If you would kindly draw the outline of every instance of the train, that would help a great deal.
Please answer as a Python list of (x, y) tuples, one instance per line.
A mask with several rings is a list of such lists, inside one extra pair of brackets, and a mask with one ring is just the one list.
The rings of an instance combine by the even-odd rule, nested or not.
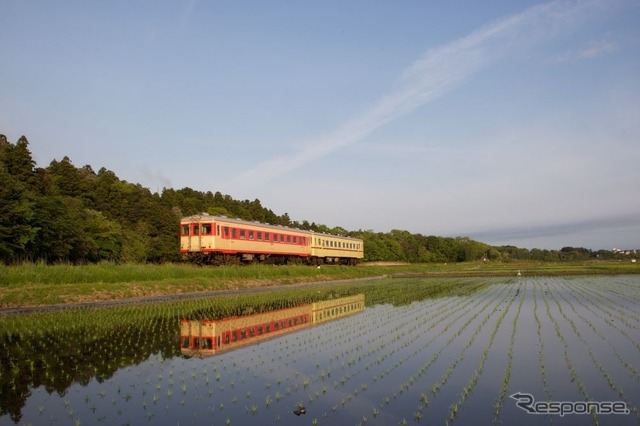
[(314, 325), (362, 312), (365, 308), (365, 298), (363, 293), (350, 296), (342, 297), (268, 312), (232, 317), (216, 320), (198, 320), (180, 319), (180, 339), (181, 353), (187, 357), (207, 357), (298, 330)]
[(203, 213), (182, 218), (180, 225), (180, 252), (195, 263), (216, 265), (253, 263), (321, 265), (326, 264), (355, 265), (364, 257), (363, 239), (328, 234), (312, 231), (248, 221)]

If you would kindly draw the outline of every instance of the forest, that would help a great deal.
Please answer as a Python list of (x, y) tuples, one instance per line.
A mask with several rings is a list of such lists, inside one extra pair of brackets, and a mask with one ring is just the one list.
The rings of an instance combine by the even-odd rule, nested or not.
[(24, 262), (67, 263), (89, 263), (105, 261), (142, 263), (149, 262), (156, 263), (180, 261), (178, 233), (180, 218), (201, 212), (290, 227), (361, 238), (364, 242), (365, 261), (416, 262), (452, 262), (526, 259), (544, 261), (568, 261), (618, 258), (621, 254), (605, 250), (565, 247), (560, 250), (525, 249), (512, 246), (493, 246), (464, 237), (448, 237), (414, 234), (404, 230), (395, 230), (385, 233), (368, 230), (347, 230), (341, 227), (332, 228), (307, 220), (292, 220), (287, 213), (277, 214), (262, 205), (259, 200), (236, 200), (230, 195), (210, 191), (202, 192), (187, 187), (182, 189), (164, 188), (160, 194), (140, 185), (119, 179), (115, 173), (103, 167), (96, 172), (89, 164), (77, 168), (68, 157), (52, 161), (46, 168), (38, 167), (32, 156), (27, 138), (23, 136), (13, 143), (0, 133), (0, 263), (15, 264)]

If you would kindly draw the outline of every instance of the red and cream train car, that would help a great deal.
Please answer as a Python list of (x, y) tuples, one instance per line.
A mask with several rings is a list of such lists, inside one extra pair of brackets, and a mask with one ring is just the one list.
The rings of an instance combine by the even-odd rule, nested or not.
[(197, 262), (217, 265), (259, 261), (280, 264), (295, 263), (320, 264), (328, 263), (339, 264), (356, 264), (363, 256), (363, 243), (361, 239), (333, 235), (224, 217), (202, 214), (182, 218), (180, 232), (181, 252), (191, 257)]
[(268, 339), (314, 325), (341, 318), (364, 311), (365, 307), (365, 297), (363, 293), (349, 296), (267, 312), (242, 316), (230, 317), (217, 320), (192, 320), (184, 319), (180, 320), (180, 344), (182, 354), (186, 356), (209, 356)]

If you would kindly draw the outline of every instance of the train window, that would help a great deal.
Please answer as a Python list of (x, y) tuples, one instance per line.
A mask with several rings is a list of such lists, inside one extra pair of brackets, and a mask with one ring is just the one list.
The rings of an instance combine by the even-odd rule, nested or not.
[(237, 341), (237, 332), (234, 330), (232, 333), (232, 340), (233, 342)]
[(282, 234), (280, 234), (280, 242), (284, 243), (285, 239), (284, 241), (284, 235)]
[(190, 344), (190, 338), (188, 336), (184, 336), (182, 342), (182, 348), (189, 348)]
[(181, 228), (181, 235), (185, 236), (189, 235), (189, 225), (182, 225)]
[(204, 338), (202, 339), (201, 340), (201, 347), (204, 349), (212, 349), (213, 347), (212, 343), (213, 343), (211, 338)]
[(232, 228), (231, 230), (232, 238), (233, 239), (237, 238), (237, 230), (236, 228)]
[(265, 328), (265, 332), (267, 332), (267, 333), (271, 331), (270, 328), (270, 324), (267, 324)]
[(255, 335), (255, 328), (251, 327), (249, 330), (249, 336), (252, 337)]
[(230, 333), (227, 332), (224, 336), (224, 342), (225, 344), (229, 344), (230, 342)]
[(257, 240), (262, 240), (262, 233), (263, 232), (259, 231), (257, 233)]
[(265, 241), (269, 241), (270, 239), (270, 234), (267, 232), (265, 232), (265, 236), (264, 239)]
[(224, 229), (224, 235), (227, 239), (229, 236), (229, 227), (226, 226), (222, 229)]
[(297, 236), (293, 236), (293, 243), (296, 244), (297, 244)]
[(249, 239), (252, 240), (254, 239), (254, 231), (249, 231)]
[(279, 328), (280, 324), (281, 323), (278, 322), (274, 323), (274, 330), (276, 330), (276, 332)]
[(203, 235), (207, 235), (211, 234), (211, 224), (207, 223), (208, 224), (202, 224), (202, 233)]
[(242, 329), (240, 333), (240, 338), (242, 339), (246, 339), (247, 335), (247, 333), (246, 329)]
[(199, 226), (200, 225), (197, 224), (193, 225), (192, 230), (192, 235), (198, 235), (199, 233)]
[(217, 225), (216, 228), (217, 232), (215, 233), (218, 235), (220, 235), (220, 225)]
[(258, 335), (261, 335), (263, 331), (263, 330), (262, 326), (258, 326), (257, 331), (258, 331)]
[(287, 243), (290, 243), (291, 241), (291, 236), (289, 235), (287, 235), (286, 240)]
[(240, 239), (245, 239), (246, 237), (245, 231), (244, 229), (240, 229)]

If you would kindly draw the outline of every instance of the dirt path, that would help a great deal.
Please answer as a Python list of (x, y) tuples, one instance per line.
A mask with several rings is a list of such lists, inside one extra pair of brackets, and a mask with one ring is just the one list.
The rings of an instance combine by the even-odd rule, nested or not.
[(90, 302), (67, 304), (60, 304), (37, 306), (0, 308), (0, 315), (11, 315), (81, 309), (92, 308), (106, 308), (131, 305), (175, 301), (229, 295), (248, 294), (309, 287), (324, 284), (328, 285), (333, 284), (349, 282), (357, 282), (373, 280), (384, 278), (387, 276), (372, 277), (327, 281), (306, 282), (302, 283), (272, 286), (252, 287), (233, 289), (162, 295), (111, 300)]

